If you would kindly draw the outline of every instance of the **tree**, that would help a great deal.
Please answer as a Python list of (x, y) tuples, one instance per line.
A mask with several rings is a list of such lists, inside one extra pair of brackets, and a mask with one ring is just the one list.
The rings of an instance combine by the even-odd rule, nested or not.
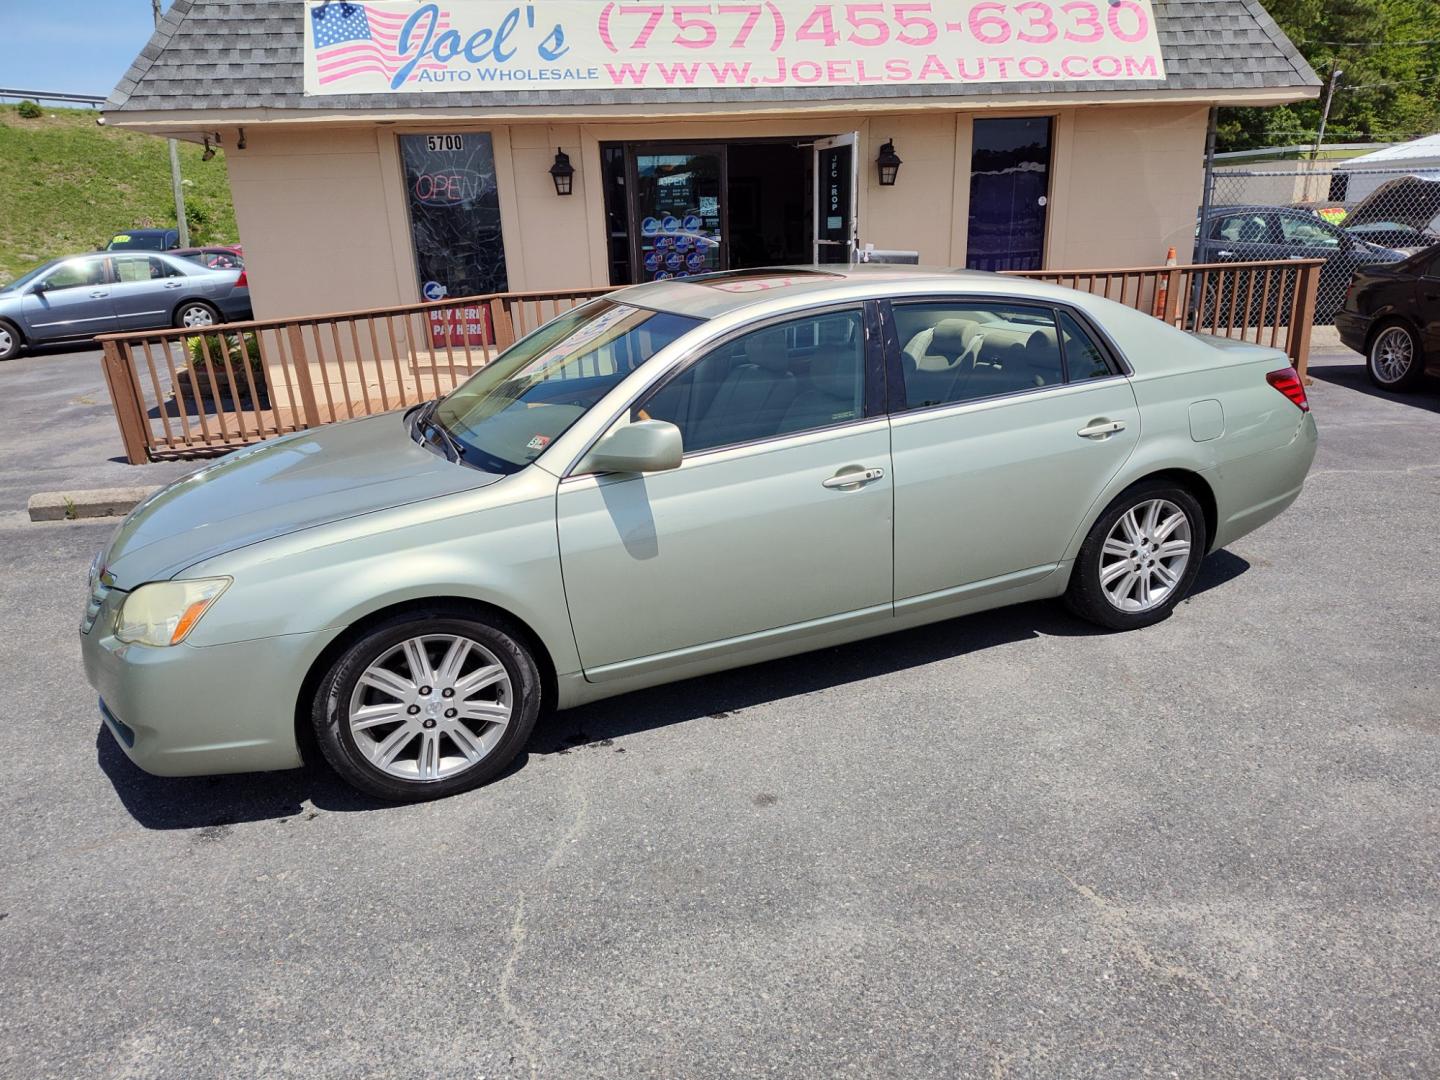
[[(1323, 80), (1334, 71), (1344, 72), (1337, 85), (1326, 130), (1326, 141), (1401, 141), (1434, 132), (1440, 125), (1440, 0), (1269, 0), (1266, 8)], [(1218, 118), (1217, 145), (1222, 151), (1313, 142), (1322, 112), (1319, 100), (1278, 107), (1222, 109)]]

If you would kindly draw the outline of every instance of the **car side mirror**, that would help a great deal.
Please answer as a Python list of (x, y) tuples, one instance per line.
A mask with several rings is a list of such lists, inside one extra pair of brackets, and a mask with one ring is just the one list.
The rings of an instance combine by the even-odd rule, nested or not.
[(658, 420), (643, 420), (627, 424), (610, 431), (595, 444), (576, 469), (576, 473), (614, 472), (619, 473), (641, 473), (671, 470), (680, 467), (683, 456), (682, 434), (675, 424)]
[(46, 285), (44, 281), (36, 281), (30, 288), (31, 293), (38, 295), (43, 294), (46, 290)]

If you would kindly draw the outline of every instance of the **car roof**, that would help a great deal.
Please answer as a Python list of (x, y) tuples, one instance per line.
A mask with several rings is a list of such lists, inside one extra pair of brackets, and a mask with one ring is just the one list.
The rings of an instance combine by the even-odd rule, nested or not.
[(719, 273), (640, 284), (607, 295), (610, 299), (641, 307), (703, 319), (763, 306), (779, 311), (853, 299), (924, 294), (974, 293), (1071, 302), (1076, 293), (1042, 281), (980, 271), (889, 264), (823, 265), (785, 266)]

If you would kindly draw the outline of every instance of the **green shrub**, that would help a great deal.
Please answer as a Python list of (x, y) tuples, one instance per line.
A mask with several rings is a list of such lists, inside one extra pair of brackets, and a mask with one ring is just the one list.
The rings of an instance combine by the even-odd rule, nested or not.
[(18, 106), (18, 114), (21, 118), (28, 119), (37, 119), (43, 116), (43, 111), (37, 102), (27, 99), (20, 102)]
[[(250, 404), (249, 383), (244, 375), (247, 362), (262, 406), (268, 404), (268, 388), (257, 335), (250, 333), (220, 335), (213, 333), (186, 337), (185, 342), (189, 357), (186, 372), (181, 375), (190, 385), (190, 392), (208, 400), (212, 395), (210, 380), (212, 373), (215, 386), (224, 397), (230, 391), (226, 362), (228, 349), (229, 370), (234, 372), (236, 400)], [(207, 345), (209, 353), (208, 362), (206, 355)]]

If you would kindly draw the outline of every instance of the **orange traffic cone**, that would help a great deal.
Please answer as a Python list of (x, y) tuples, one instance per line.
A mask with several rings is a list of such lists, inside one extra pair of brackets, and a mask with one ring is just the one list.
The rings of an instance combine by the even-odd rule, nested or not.
[[(1156, 287), (1152, 312), (1155, 317), (1163, 318), (1167, 315), (1169, 294), (1169, 274), (1159, 278)], [(1168, 248), (1165, 264), (1169, 268), (1177, 265), (1177, 253), (1174, 245)]]

